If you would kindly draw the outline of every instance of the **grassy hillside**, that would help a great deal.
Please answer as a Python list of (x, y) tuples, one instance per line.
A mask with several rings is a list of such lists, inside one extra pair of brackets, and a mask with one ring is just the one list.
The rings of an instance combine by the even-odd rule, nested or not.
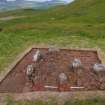
[(104, 3), (105, 5), (105, 0), (75, 0), (75, 2), (65, 6), (61, 6), (53, 8), (51, 8), (47, 10), (39, 11), (31, 10), (19, 10), (10, 12), (0, 13), (0, 18), (5, 17), (16, 17), (18, 18), (7, 20), (0, 20), (0, 27), (2, 30), (0, 33), (0, 71), (1, 71), (10, 64), (14, 61), (16, 56), (23, 51), (29, 46), (33, 44), (42, 44), (55, 45), (61, 47), (72, 47), (77, 48), (75, 47), (84, 48), (92, 48), (96, 47), (97, 48), (101, 48), (105, 53), (105, 8)]

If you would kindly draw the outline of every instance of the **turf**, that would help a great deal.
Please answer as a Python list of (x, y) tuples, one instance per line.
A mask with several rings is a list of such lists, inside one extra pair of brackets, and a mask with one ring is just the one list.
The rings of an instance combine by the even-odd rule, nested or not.
[(5, 67), (7, 67), (15, 60), (17, 55), (19, 54), (31, 45), (35, 44), (54, 45), (59, 47), (88, 48), (101, 48), (105, 53), (105, 8), (104, 3), (105, 5), (105, 0), (75, 0), (75, 2), (65, 6), (60, 6), (48, 9), (49, 10), (34, 10), (30, 9), (13, 11), (9, 12), (4, 12), (0, 13), (0, 17), (4, 17), (15, 16), (15, 17), (24, 16), (16, 19), (8, 20), (0, 20), (0, 27), (2, 30), (0, 33), (0, 71), (3, 71)]
[[(65, 103), (61, 105), (105, 105), (105, 99), (103, 98), (98, 98), (100, 97), (96, 98), (82, 100), (70, 100), (63, 102)], [(57, 102), (53, 100), (54, 101), (50, 100), (52, 101), (42, 101), (38, 100), (34, 101), (25, 100), (21, 101), (15, 101), (11, 99), (5, 101), (5, 105), (59, 105), (59, 103), (57, 103)]]

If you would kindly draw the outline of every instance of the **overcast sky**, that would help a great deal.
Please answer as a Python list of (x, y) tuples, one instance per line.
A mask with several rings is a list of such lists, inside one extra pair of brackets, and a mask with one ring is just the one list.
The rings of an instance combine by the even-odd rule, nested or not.
[[(28, 1), (37, 1), (41, 2), (48, 1), (52, 1), (50, 0), (25, 0)], [(74, 0), (60, 0), (63, 1), (70, 2)], [(14, 0), (6, 0), (9, 1), (16, 1)]]

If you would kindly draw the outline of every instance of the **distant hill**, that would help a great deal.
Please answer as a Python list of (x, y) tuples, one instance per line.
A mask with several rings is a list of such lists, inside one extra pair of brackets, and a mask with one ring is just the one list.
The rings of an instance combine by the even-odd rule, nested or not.
[(40, 44), (44, 46), (49, 45), (54, 45), (62, 47), (75, 48), (99, 48), (103, 50), (105, 53), (105, 0), (75, 0), (75, 1), (67, 5), (61, 6), (57, 6), (53, 8), (48, 9), (41, 11), (43, 10), (24, 9), (6, 12), (1, 12), (0, 14), (0, 18), (2, 18), (0, 21), (0, 26), (1, 30), (0, 35), (0, 70), (1, 70), (13, 61), (17, 55), (29, 46), (34, 44), (35, 45)]
[(41, 2), (39, 1), (40, 2), (36, 1), (32, 1), (20, 0), (11, 1), (1, 0), (0, 3), (0, 10), (9, 10), (16, 9), (29, 8), (40, 9), (44, 8), (42, 9), (46, 8), (57, 5), (61, 5), (69, 3), (68, 2), (61, 0), (53, 0)]

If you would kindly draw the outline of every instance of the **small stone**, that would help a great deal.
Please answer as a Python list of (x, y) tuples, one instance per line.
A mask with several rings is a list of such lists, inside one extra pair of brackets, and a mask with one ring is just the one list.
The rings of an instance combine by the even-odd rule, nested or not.
[(59, 76), (59, 80), (60, 84), (62, 84), (68, 81), (66, 80), (68, 79), (65, 73), (60, 73)]
[(75, 58), (73, 62), (72, 63), (72, 67), (73, 69), (77, 69), (82, 68), (82, 64), (80, 60), (76, 58)]
[(94, 64), (93, 67), (94, 72), (103, 72), (104, 71), (105, 73), (105, 66), (102, 64)]
[(40, 51), (41, 50), (37, 50), (35, 54), (33, 56), (33, 60), (34, 62), (38, 62), (42, 57), (42, 55)]
[(33, 65), (28, 65), (26, 70), (26, 74), (29, 80), (31, 80), (34, 72), (34, 68)]
[(58, 52), (60, 51), (60, 49), (55, 47), (50, 47), (48, 50), (49, 53)]

